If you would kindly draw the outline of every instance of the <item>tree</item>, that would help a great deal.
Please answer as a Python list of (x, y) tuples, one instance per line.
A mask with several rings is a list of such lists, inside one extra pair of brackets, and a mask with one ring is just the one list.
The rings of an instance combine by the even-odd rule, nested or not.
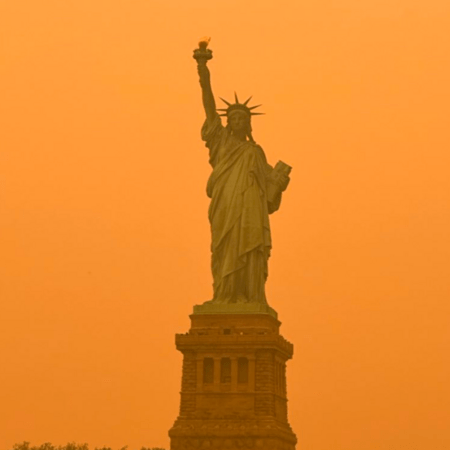
[[(69, 443), (64, 446), (55, 446), (50, 443), (45, 443), (38, 446), (30, 446), (30, 442), (25, 441), (19, 444), (14, 444), (12, 450), (89, 450), (89, 447), (87, 443), (81, 444)], [(165, 450), (165, 449), (157, 447), (143, 447), (139, 450)], [(113, 450), (109, 447), (103, 447), (99, 448), (97, 447), (93, 450)], [(125, 446), (118, 450), (128, 450), (128, 446)]]

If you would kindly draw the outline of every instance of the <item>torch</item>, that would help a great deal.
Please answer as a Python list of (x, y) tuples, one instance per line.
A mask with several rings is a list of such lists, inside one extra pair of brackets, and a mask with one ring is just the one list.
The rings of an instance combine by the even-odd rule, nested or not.
[(196, 59), (198, 64), (205, 64), (208, 60), (212, 59), (212, 50), (211, 50), (207, 48), (211, 38), (209, 37), (204, 37), (199, 40), (199, 46), (198, 48), (194, 50), (193, 58)]

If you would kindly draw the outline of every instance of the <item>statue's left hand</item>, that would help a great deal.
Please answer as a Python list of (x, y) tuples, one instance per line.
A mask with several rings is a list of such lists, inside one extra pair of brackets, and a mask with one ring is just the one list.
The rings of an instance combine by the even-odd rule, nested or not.
[(272, 180), (279, 186), (281, 192), (283, 192), (287, 187), (290, 181), (290, 178), (287, 174), (279, 172), (274, 170), (271, 175)]

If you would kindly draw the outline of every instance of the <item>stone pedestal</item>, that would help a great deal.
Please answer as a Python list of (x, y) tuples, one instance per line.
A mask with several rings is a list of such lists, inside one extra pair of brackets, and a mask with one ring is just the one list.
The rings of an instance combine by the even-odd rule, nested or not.
[(228, 450), (247, 449), (272, 450), (295, 450), (296, 437), (289, 425), (287, 415), (286, 374), (286, 361), (293, 356), (293, 346), (279, 334), (280, 324), (272, 310), (265, 313), (238, 313), (228, 314), (224, 312), (210, 313), (199, 309), (191, 317), (191, 328), (188, 333), (176, 335), (176, 346), (183, 354), (183, 365), (180, 413), (169, 433), (171, 441), (171, 450), (198, 450), (207, 449)]

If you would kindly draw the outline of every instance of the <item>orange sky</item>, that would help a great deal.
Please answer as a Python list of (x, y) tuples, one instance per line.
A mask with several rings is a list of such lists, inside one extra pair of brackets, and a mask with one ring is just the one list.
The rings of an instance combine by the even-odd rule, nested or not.
[(299, 439), (298, 450), (448, 450), (450, 446), (450, 282), (450, 136), (450, 3), (446, 0), (291, 0), (267, 1), (75, 0), (2, 0), (0, 8), (0, 448), (7, 450), (16, 442), (87, 442), (92, 446), (169, 446), (167, 433), (178, 413), (182, 355), (175, 350), (174, 333), (187, 331), (193, 305), (211, 298), (206, 182), (210, 169), (199, 131), (203, 119), (200, 92), (192, 51), (201, 35), (210, 35), (215, 58), (210, 64), (215, 95), (231, 99), (234, 91), (264, 105), (266, 115), (253, 118), (253, 134), (273, 165), (280, 159), (295, 167), (280, 211), (272, 216), (273, 253), (269, 263), (268, 298), (283, 323), (282, 334), (295, 345), (294, 359), (288, 365), (289, 420)]

